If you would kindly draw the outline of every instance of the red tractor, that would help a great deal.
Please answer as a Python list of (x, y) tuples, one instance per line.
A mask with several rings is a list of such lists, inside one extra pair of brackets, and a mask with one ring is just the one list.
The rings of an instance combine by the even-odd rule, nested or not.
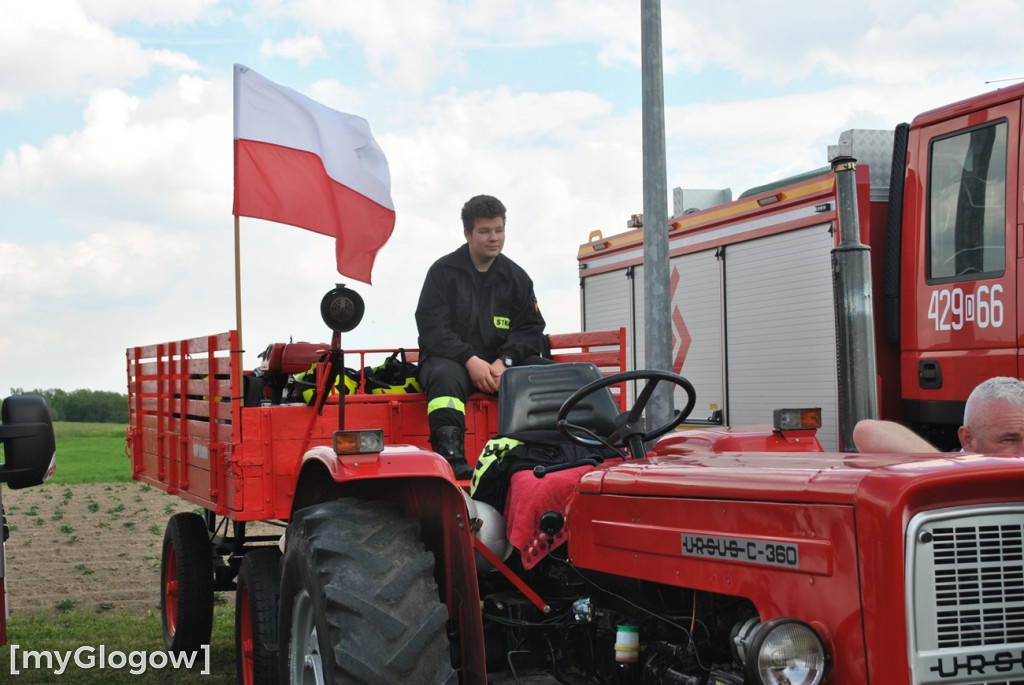
[[(780, 408), (770, 426), (675, 431), (695, 404), (694, 388), (681, 376), (661, 371), (604, 372), (622, 368), (621, 331), (592, 346), (583, 333), (570, 336), (578, 351), (553, 350), (557, 364), (509, 369), (497, 397), (476, 396), (467, 405), (467, 455), (483, 446), (472, 484), (456, 481), (446, 461), (427, 447), (422, 394), (330, 394), (347, 358), (336, 334), (331, 345), (317, 346), (315, 403), (274, 403), (275, 369), (243, 373), (237, 335), (231, 333), (127, 350), (131, 422), (128, 435), (134, 477), (201, 505), (205, 514), (178, 514), (169, 521), (164, 543), (161, 603), (167, 648), (193, 651), (209, 640), (214, 589), (236, 589), (238, 682), (565, 683), (658, 683), (671, 685), (1001, 683), (1024, 682), (1024, 458), (971, 455), (866, 455), (822, 452), (814, 432), (821, 412)], [(655, 385), (672, 383), (680, 410), (668, 424), (648, 430), (642, 415)]]

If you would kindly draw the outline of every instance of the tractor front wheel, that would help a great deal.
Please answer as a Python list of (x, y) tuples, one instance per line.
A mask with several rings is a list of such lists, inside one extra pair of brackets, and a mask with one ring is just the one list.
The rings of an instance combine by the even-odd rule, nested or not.
[(213, 616), (213, 568), (211, 543), (204, 519), (198, 513), (182, 512), (171, 517), (166, 527), (162, 550), (160, 606), (165, 646), (169, 652), (194, 652), (210, 642)]
[(235, 621), (236, 651), (236, 671), (239, 685), (271, 685), (277, 682), (277, 600), (279, 589), (281, 552), (275, 547), (263, 547), (246, 553), (242, 559), (237, 579)]
[(440, 601), (433, 574), (434, 558), (420, 540), (418, 519), (403, 515), (394, 503), (345, 499), (312, 506), (297, 512), (288, 528), (282, 570), (279, 624), (280, 647), (279, 670), (281, 682), (304, 683), (379, 682), (457, 683), (446, 630), (447, 608)]

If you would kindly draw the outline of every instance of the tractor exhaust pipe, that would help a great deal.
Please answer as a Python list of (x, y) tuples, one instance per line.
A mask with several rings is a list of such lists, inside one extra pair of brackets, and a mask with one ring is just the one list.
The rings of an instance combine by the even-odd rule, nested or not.
[(837, 212), (840, 234), (840, 244), (832, 250), (833, 288), (836, 320), (839, 442), (839, 451), (855, 451), (852, 434), (855, 425), (861, 418), (878, 418), (878, 402), (870, 260), (870, 248), (861, 242), (856, 187), (856, 161), (852, 155), (852, 146), (841, 139), (838, 145), (828, 147), (829, 161), (836, 178)]

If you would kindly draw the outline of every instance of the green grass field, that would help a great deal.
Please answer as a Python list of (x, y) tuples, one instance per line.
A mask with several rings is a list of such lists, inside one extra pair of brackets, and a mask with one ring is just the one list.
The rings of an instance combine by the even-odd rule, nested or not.
[[(98, 667), (100, 645), (104, 645), (106, 655), (118, 651), (127, 655), (134, 651), (143, 651), (148, 654), (164, 650), (160, 617), (154, 611), (142, 617), (125, 613), (101, 614), (78, 611), (57, 616), (41, 615), (12, 617), (9, 623), (9, 633), (18, 635), (17, 640), (9, 640), (10, 644), (0, 649), (0, 672), (5, 683), (47, 684), (52, 683), (69, 684), (127, 682), (147, 685), (169, 683), (188, 685), (212, 684), (221, 685), (235, 682), (234, 621), (234, 606), (217, 605), (214, 614), (214, 625), (210, 648), (210, 674), (202, 676), (201, 665), (190, 670), (154, 669), (147, 664), (145, 670), (137, 675), (129, 672), (138, 661), (126, 663), (121, 669), (78, 668), (72, 660), (64, 672), (57, 675), (58, 665), (55, 661), (52, 669), (36, 669), (34, 661), (30, 660), (26, 669), (22, 651), (43, 649), (61, 652), (74, 652), (83, 646), (94, 647), (94, 652), (82, 654), (86, 659), (91, 655)], [(12, 674), (10, 660), (14, 643), (20, 651), (14, 651), (15, 668), (22, 673)]]
[[(100, 613), (74, 611), (63, 615), (40, 614), (11, 616), (8, 625), (10, 644), (18, 643), (26, 649), (75, 650), (81, 646), (105, 645), (108, 653), (116, 650), (127, 654), (133, 651), (163, 651), (161, 620), (158, 613), (152, 611), (143, 617), (122, 612)], [(128, 673), (130, 664), (118, 671), (77, 668), (73, 665), (60, 675), (40, 670), (31, 670), (15, 676), (11, 670), (11, 645), (0, 648), (0, 681), (7, 683), (95, 683), (128, 682), (143, 684), (170, 683), (217, 685), (235, 682), (234, 625), (234, 609), (232, 601), (215, 607), (214, 627), (210, 652), (210, 675), (201, 675), (199, 667), (191, 670), (149, 669), (138, 675)], [(55, 476), (45, 487), (86, 483), (126, 482), (131, 480), (130, 463), (125, 451), (125, 427), (121, 425), (55, 422), (54, 426), (57, 449), (57, 468)]]
[(81, 483), (131, 482), (131, 465), (126, 455), (125, 426), (119, 424), (55, 422), (54, 429), (57, 447), (57, 467), (53, 482), (57, 484), (70, 485)]

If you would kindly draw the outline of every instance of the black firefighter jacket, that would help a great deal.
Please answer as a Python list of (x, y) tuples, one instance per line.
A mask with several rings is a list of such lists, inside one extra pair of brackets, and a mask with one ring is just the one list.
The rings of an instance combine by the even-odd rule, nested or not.
[(470, 258), (468, 245), (464, 244), (453, 252), (438, 259), (429, 269), (421, 292), (416, 312), (421, 357), (432, 355), (448, 358), (462, 364), (475, 354), (489, 363), (508, 354), (517, 365), (530, 356), (539, 354), (543, 348), (543, 333), (545, 322), (536, 303), (532, 281), (524, 270), (503, 254), (499, 254), (489, 270), (483, 290), (479, 288), (479, 278)]

